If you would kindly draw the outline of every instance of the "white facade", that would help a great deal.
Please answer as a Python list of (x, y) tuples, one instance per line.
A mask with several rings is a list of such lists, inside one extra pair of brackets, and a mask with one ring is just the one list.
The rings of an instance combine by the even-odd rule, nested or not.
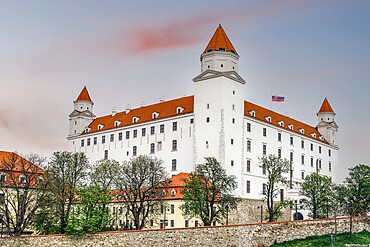
[[(117, 113), (90, 120), (88, 124), (82, 121), (77, 124), (85, 124), (83, 134), (75, 135), (72, 131), (68, 137), (72, 144), (74, 152), (84, 152), (92, 162), (105, 158), (111, 158), (121, 162), (128, 160), (136, 155), (149, 154), (162, 159), (168, 171), (172, 175), (182, 172), (191, 172), (196, 164), (203, 163), (205, 157), (216, 157), (229, 174), (237, 176), (238, 188), (235, 192), (236, 195), (245, 198), (261, 199), (263, 187), (267, 177), (259, 166), (259, 157), (270, 154), (276, 154), (293, 162), (292, 176), (285, 174), (292, 182), (292, 188), (282, 187), (281, 195), (282, 199), (298, 197), (298, 185), (303, 181), (304, 177), (315, 171), (332, 177), (335, 182), (338, 169), (338, 146), (335, 140), (338, 128), (334, 121), (335, 114), (329, 113), (330, 124), (321, 119), (320, 112), (318, 129), (264, 108), (245, 101), (244, 93), (247, 85), (237, 72), (237, 64), (239, 57), (234, 50), (230, 52), (216, 47), (203, 53), (201, 57), (201, 74), (193, 79), (195, 86), (194, 96), (187, 97)], [(76, 121), (71, 114), (70, 120), (72, 125)]]

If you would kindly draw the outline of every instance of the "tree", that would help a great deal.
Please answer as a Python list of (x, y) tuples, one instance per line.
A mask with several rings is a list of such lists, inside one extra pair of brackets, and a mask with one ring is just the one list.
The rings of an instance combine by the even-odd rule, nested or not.
[(90, 173), (89, 174), (90, 182), (92, 186), (96, 186), (101, 188), (105, 188), (112, 189), (114, 185), (116, 179), (120, 170), (120, 166), (119, 162), (116, 161), (111, 159), (111, 160), (107, 159), (103, 159), (98, 161), (97, 161), (93, 167), (92, 168)]
[(370, 211), (370, 168), (368, 165), (360, 164), (354, 167), (349, 168), (349, 177), (346, 178), (343, 186), (338, 187), (338, 195), (339, 199), (344, 206), (344, 210), (350, 217), (350, 236), (352, 240), (352, 216), (365, 215)]
[(184, 204), (180, 206), (180, 208), (185, 216), (194, 217), (199, 217), (205, 226), (210, 226), (215, 221), (219, 222), (224, 219), (229, 209), (236, 209), (237, 205), (238, 199), (232, 195), (233, 191), (237, 188), (237, 184), (235, 176), (228, 176), (217, 160), (211, 157), (206, 157), (206, 164), (200, 164), (196, 166), (195, 171), (191, 173), (189, 179), (184, 180), (184, 185), (181, 191), (183, 195)]
[(325, 176), (314, 172), (306, 177), (300, 188), (300, 193), (307, 198), (302, 199), (302, 203), (305, 207), (311, 211), (312, 218), (318, 218), (323, 217), (331, 204), (334, 195), (333, 190), (333, 184), (330, 177)]
[(25, 159), (13, 152), (11, 153), (7, 153), (0, 161), (0, 165), (2, 172), (0, 192), (1, 198), (0, 212), (3, 217), (3, 223), (5, 226), (9, 235), (21, 235), (30, 224), (36, 212), (45, 202), (47, 192), (45, 189), (47, 185), (48, 181), (44, 175), (44, 171), (40, 168), (45, 159), (35, 154), (28, 155)]
[(67, 226), (72, 206), (75, 200), (75, 197), (79, 187), (81, 187), (83, 182), (86, 182), (88, 172), (90, 168), (90, 165), (86, 156), (82, 153), (75, 153), (65, 151), (61, 152), (55, 152), (50, 162), (47, 170), (49, 183), (49, 189), (53, 196), (54, 204), (55, 209), (49, 211), (55, 213), (58, 219), (57, 224), (59, 227), (59, 232), (64, 233), (65, 226)]
[(289, 202), (274, 203), (274, 199), (278, 196), (280, 187), (282, 185), (288, 185), (288, 180), (282, 174), (290, 172), (290, 163), (287, 159), (282, 159), (274, 155), (270, 155), (268, 156), (263, 156), (260, 160), (261, 165), (259, 166), (266, 172), (267, 176), (267, 182), (264, 186), (263, 193), (265, 197), (267, 205), (268, 213), (268, 221), (272, 222), (276, 219), (281, 215), (281, 211)]
[(121, 200), (126, 204), (127, 208), (133, 219), (135, 229), (140, 229), (144, 228), (147, 222), (149, 214), (152, 216), (159, 212), (160, 205), (163, 203), (162, 200), (166, 195), (165, 193), (168, 186), (167, 182), (168, 176), (161, 160), (144, 155), (141, 155), (124, 163), (119, 172), (118, 177), (116, 180), (116, 185), (119, 191)]

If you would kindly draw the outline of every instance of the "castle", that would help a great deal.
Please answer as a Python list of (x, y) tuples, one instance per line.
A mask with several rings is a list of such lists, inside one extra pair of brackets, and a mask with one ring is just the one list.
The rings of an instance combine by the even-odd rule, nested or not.
[(201, 56), (201, 73), (193, 79), (195, 87), (194, 95), (170, 100), (119, 112), (113, 111), (108, 115), (97, 117), (92, 113), (94, 104), (85, 86), (74, 103), (74, 110), (69, 116), (69, 132), (68, 139), (73, 147), (73, 151), (85, 153), (92, 163), (100, 159), (114, 159), (121, 162), (142, 154), (153, 155), (163, 160), (169, 174), (174, 175), (180, 172), (192, 172), (195, 164), (204, 163), (204, 157), (216, 157), (229, 174), (236, 176), (238, 184), (235, 194), (241, 198), (261, 199), (267, 178), (264, 170), (260, 168), (259, 158), (265, 155), (274, 154), (292, 161), (292, 170), (286, 175), (291, 182), (291, 187), (282, 186), (280, 192), (280, 200), (299, 197), (298, 189), (300, 184), (309, 173), (316, 172), (332, 177), (334, 181), (337, 181), (339, 147), (337, 141), (338, 126), (335, 122), (335, 113), (326, 98), (317, 114), (318, 120), (317, 126), (312, 126), (252, 103), (245, 100), (246, 82), (238, 73), (238, 65), (239, 55), (220, 24)]

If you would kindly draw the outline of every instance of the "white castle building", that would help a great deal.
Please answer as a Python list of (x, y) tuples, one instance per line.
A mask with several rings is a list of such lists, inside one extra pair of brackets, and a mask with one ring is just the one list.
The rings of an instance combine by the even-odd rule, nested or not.
[(236, 176), (238, 183), (236, 195), (244, 198), (261, 199), (264, 184), (268, 178), (260, 166), (259, 159), (262, 155), (274, 154), (292, 161), (292, 170), (287, 176), (291, 182), (291, 188), (281, 187), (280, 199), (292, 198), (298, 195), (297, 185), (309, 174), (316, 171), (331, 177), (336, 181), (336, 173), (339, 168), (338, 161), (337, 126), (334, 120), (335, 114), (326, 98), (317, 114), (318, 120), (317, 126), (311, 126), (294, 119), (257, 105), (245, 100), (246, 83), (238, 72), (239, 55), (227, 36), (223, 28), (219, 26), (201, 56), (201, 73), (193, 79), (195, 87), (194, 95), (166, 101), (120, 112), (113, 111), (110, 115), (96, 117), (93, 113), (93, 103), (85, 86), (74, 103), (74, 110), (69, 116), (69, 133), (68, 137), (73, 147), (73, 151), (85, 153), (91, 162), (106, 158), (124, 161), (141, 154), (153, 155), (163, 160), (168, 172), (172, 175), (182, 172), (192, 172), (195, 164), (204, 163), (204, 157), (216, 157), (229, 174)]

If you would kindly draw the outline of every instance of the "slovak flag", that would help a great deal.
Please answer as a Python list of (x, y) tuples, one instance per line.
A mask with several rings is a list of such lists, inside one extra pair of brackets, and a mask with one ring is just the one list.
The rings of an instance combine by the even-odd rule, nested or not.
[(275, 102), (283, 102), (284, 101), (284, 97), (280, 96), (275, 96), (277, 95), (273, 96), (272, 97), (272, 101)]

